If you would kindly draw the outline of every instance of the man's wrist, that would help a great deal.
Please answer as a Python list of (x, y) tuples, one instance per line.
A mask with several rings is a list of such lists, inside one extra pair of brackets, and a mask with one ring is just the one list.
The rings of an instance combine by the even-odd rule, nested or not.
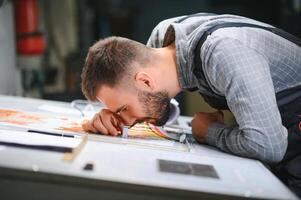
[(210, 123), (209, 129), (208, 127), (207, 134), (205, 140), (207, 144), (214, 146), (216, 146), (218, 136), (225, 127), (225, 124), (219, 123), (212, 123), (211, 125)]

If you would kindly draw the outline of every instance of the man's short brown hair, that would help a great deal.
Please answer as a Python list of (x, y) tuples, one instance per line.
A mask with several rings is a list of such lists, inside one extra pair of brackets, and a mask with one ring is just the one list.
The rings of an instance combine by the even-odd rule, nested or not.
[(150, 59), (150, 53), (149, 48), (142, 44), (132, 40), (126, 38), (118, 37), (107, 37), (109, 38), (102, 39), (98, 41), (92, 46), (90, 47), (82, 72), (81, 76), (82, 80), (81, 85), (82, 91), (87, 99), (93, 101), (97, 100), (96, 97), (96, 90), (102, 85), (106, 85), (112, 87), (120, 83), (120, 80), (124, 78), (126, 75), (130, 75), (133, 64), (135, 62), (142, 66)]

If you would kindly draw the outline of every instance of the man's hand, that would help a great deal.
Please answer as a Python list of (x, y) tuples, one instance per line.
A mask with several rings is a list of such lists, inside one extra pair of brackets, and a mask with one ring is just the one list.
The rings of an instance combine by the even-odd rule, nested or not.
[(111, 135), (115, 136), (119, 134), (121, 134), (122, 119), (116, 114), (107, 109), (102, 109), (99, 113), (95, 114), (94, 117), (90, 120), (84, 120), (82, 124), (82, 128), (86, 131), (92, 132), (95, 133), (101, 133), (107, 135)]
[(194, 137), (198, 142), (203, 143), (205, 142), (205, 137), (206, 139), (208, 129), (212, 123), (224, 123), (224, 116), (222, 111), (216, 111), (218, 112), (210, 113), (199, 112), (195, 114), (193, 119), (191, 123), (192, 127), (192, 132)]

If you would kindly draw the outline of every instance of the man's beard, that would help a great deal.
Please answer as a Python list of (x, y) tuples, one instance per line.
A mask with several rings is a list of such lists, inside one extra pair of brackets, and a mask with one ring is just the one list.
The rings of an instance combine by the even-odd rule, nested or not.
[(169, 99), (167, 91), (152, 93), (142, 91), (138, 91), (138, 97), (139, 101), (143, 106), (144, 112), (148, 119), (154, 119), (156, 125), (161, 126), (165, 124), (168, 121), (170, 112), (170, 97)]

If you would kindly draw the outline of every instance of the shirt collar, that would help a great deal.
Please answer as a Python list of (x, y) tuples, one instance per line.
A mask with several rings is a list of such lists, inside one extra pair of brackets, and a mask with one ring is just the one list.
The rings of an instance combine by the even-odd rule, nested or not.
[(167, 46), (174, 42), (175, 42), (176, 56), (176, 65), (179, 83), (181, 88), (185, 90), (188, 89), (192, 88), (197, 87), (196, 80), (196, 79), (193, 73), (192, 68), (193, 63), (190, 59), (188, 55), (188, 51), (189, 47), (188, 42), (186, 39), (185, 34), (181, 33), (180, 29), (177, 30), (175, 25), (171, 24), (166, 31), (163, 42), (163, 47)]

